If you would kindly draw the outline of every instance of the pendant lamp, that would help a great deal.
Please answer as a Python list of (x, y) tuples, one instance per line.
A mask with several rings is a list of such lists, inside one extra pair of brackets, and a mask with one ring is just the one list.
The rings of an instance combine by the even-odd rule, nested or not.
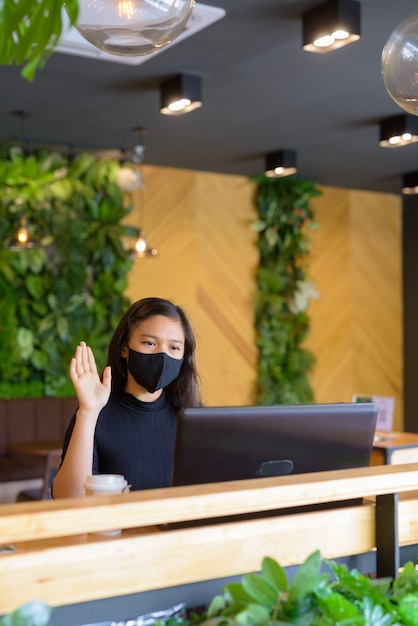
[(26, 220), (22, 219), (18, 230), (14, 236), (6, 243), (6, 246), (9, 250), (16, 251), (35, 248), (40, 247), (40, 243), (34, 238), (30, 235), (27, 229), (26, 224)]
[(417, 77), (418, 55), (418, 13), (415, 13), (400, 23), (390, 35), (382, 51), (381, 68), (384, 85), (389, 95), (399, 107), (411, 114), (418, 115), (418, 86)]
[(79, 0), (79, 15), (74, 28), (88, 41), (97, 48), (111, 54), (122, 56), (141, 56), (150, 54), (163, 48), (169, 44), (181, 34), (190, 19), (194, 5), (194, 0)]

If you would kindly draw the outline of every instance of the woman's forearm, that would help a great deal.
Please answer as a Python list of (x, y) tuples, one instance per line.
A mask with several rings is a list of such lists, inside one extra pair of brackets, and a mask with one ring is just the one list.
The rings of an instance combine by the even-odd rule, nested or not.
[(54, 498), (81, 497), (85, 495), (84, 486), (87, 476), (92, 474), (94, 439), (95, 426), (97, 421), (98, 413), (78, 409), (74, 427), (64, 460), (54, 480), (52, 492)]

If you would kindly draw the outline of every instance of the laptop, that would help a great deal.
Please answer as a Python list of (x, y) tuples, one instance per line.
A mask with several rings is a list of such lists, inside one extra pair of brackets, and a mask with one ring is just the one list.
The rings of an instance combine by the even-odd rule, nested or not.
[[(364, 467), (369, 466), (379, 406), (374, 403), (336, 403), (330, 404), (250, 406), (185, 408), (180, 411), (178, 417), (171, 485), (176, 486), (230, 481), (262, 477)], [(351, 502), (332, 504), (332, 507), (357, 504)]]

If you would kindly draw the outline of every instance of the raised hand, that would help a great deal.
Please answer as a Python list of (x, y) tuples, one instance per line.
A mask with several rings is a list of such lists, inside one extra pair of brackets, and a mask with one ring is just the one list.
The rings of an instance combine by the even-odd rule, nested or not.
[(103, 372), (103, 381), (99, 377), (93, 353), (90, 347), (89, 348), (83, 340), (76, 349), (75, 355), (72, 359), (70, 365), (70, 376), (76, 392), (79, 404), (79, 409), (87, 411), (100, 411), (106, 404), (109, 398), (111, 387), (111, 370), (108, 365)]

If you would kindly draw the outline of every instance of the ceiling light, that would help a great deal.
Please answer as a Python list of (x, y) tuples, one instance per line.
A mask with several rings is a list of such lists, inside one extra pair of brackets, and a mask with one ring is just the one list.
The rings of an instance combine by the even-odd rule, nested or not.
[(390, 147), (392, 148), (401, 147), (418, 141), (418, 118), (408, 114), (401, 114), (382, 120), (380, 123), (380, 139), (379, 144), (383, 147)]
[(201, 77), (194, 75), (180, 74), (168, 80), (161, 85), (160, 90), (161, 100), (160, 113), (167, 115), (181, 115), (192, 111), (202, 106), (201, 89)]
[(418, 194), (418, 171), (414, 171), (406, 174), (403, 177), (402, 193), (406, 195), (413, 195)]
[(278, 151), (272, 152), (266, 155), (266, 162), (265, 175), (269, 177), (284, 177), (297, 173), (297, 166), (296, 151), (288, 149), (284, 149)]
[(328, 0), (328, 1), (308, 11), (302, 16), (303, 24), (303, 49), (307, 51), (325, 53), (349, 44), (360, 39), (360, 3), (356, 0)]

